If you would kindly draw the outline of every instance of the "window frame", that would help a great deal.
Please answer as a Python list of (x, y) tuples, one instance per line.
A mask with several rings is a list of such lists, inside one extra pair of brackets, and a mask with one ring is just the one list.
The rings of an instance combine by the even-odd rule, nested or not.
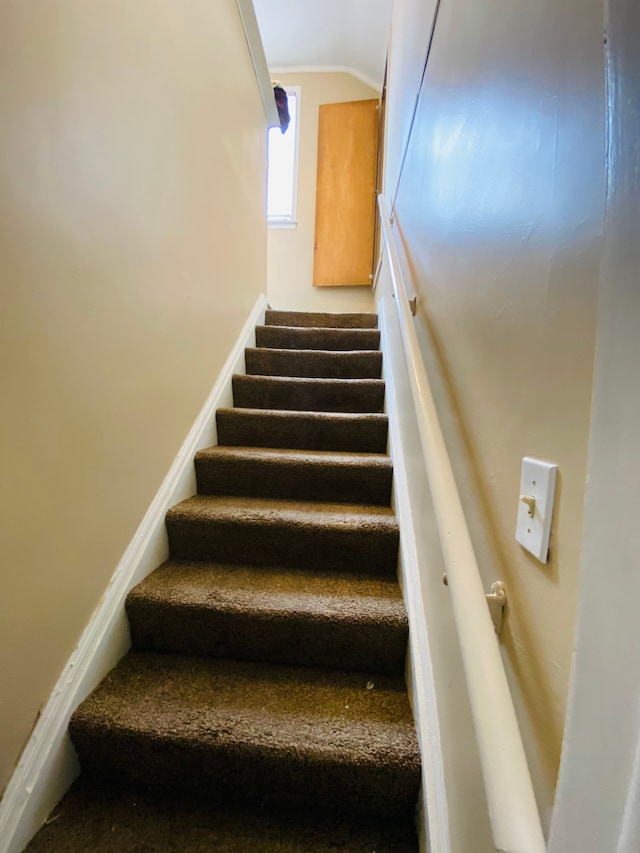
[[(294, 130), (295, 134), (294, 145), (293, 175), (292, 188), (292, 208), (291, 215), (285, 216), (270, 216), (267, 212), (267, 223), (269, 229), (294, 229), (298, 226), (297, 217), (299, 173), (299, 158), (301, 114), (301, 86), (285, 86), (284, 87), (288, 97), (292, 94), (296, 100), (296, 117)], [(267, 136), (267, 171), (269, 167), (268, 160), (269, 150)], [(268, 196), (267, 198), (267, 211), (268, 209)], [(267, 184), (267, 194), (268, 192), (268, 182)]]

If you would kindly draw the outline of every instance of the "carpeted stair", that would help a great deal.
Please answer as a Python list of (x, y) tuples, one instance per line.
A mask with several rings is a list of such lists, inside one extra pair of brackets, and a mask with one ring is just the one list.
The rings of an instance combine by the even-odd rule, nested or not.
[(219, 445), (199, 452), (195, 459), (198, 493), (166, 513), (171, 558), (128, 594), (127, 604), (133, 648), (74, 713), (69, 729), (81, 763), (81, 776), (27, 849), (31, 853), (101, 853), (195, 851), (278, 853), (415, 853), (417, 846), (413, 818), (420, 779), (420, 758), (403, 676), (408, 630), (407, 619), (396, 577), (399, 528), (390, 506), (392, 470), (386, 451), (387, 428), (376, 316), (267, 311), (265, 325), (256, 329), (256, 347), (246, 350), (246, 376), (233, 377), (234, 408), (217, 411)]

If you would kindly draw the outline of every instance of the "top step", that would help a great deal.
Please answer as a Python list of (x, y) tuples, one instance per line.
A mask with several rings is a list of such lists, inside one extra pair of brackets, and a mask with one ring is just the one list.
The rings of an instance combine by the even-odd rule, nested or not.
[(376, 329), (378, 325), (378, 315), (371, 313), (339, 313), (280, 311), (267, 309), (265, 319), (265, 325), (274, 326), (317, 328), (331, 328), (350, 329), (357, 328)]

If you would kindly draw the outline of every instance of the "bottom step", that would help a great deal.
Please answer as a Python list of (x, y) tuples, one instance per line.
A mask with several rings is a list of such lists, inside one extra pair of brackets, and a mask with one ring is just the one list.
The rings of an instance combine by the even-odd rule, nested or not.
[(96, 784), (83, 775), (74, 785), (27, 848), (24, 853), (303, 853), (418, 853), (418, 846), (411, 820), (399, 823), (371, 820), (360, 822), (323, 819), (317, 821), (308, 813), (273, 814), (260, 809), (213, 809), (192, 801), (176, 799), (175, 795), (133, 791)]

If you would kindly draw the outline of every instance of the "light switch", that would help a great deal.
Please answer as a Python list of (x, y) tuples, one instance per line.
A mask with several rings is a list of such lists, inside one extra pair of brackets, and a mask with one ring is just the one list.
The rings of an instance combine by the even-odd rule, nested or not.
[(547, 563), (556, 479), (557, 465), (525, 456), (522, 463), (521, 477), (515, 538), (521, 545), (543, 563)]

